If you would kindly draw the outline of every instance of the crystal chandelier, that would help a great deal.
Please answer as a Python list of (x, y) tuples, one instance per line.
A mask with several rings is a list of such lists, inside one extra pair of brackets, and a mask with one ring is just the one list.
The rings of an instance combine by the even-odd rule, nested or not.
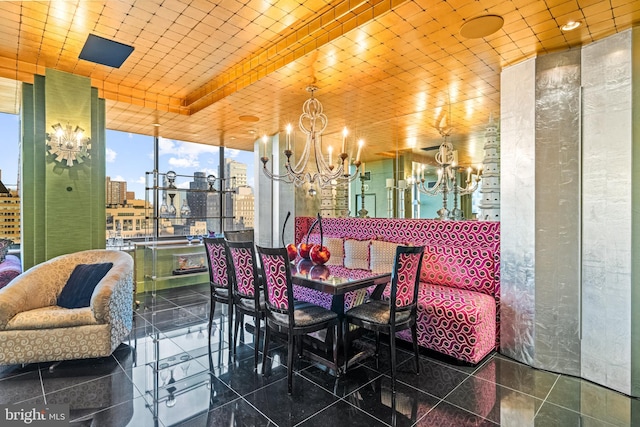
[[(425, 185), (424, 170), (423, 164), (418, 172), (420, 176), (414, 179), (419, 192), (432, 196), (436, 196), (442, 193), (443, 205), (437, 212), (440, 220), (459, 220), (464, 219), (462, 210), (458, 208), (458, 196), (472, 194), (478, 187), (481, 177), (481, 166), (476, 169), (476, 177), (473, 178), (473, 168), (468, 166), (466, 179), (463, 186), (458, 185), (458, 176), (462, 168), (457, 163), (457, 153), (454, 149), (452, 143), (448, 140), (450, 128), (446, 131), (439, 129), (443, 140), (435, 156), (435, 160), (439, 165), (437, 182), (432, 186)], [(453, 193), (454, 208), (450, 212), (447, 206), (449, 193)]]
[(299, 119), (299, 128), (306, 136), (304, 148), (297, 162), (292, 158), (293, 154), (291, 140), (291, 125), (287, 125), (286, 141), (284, 153), (286, 157), (285, 166), (286, 170), (284, 174), (275, 174), (267, 168), (268, 158), (266, 152), (266, 135), (263, 139), (265, 146), (265, 150), (261, 158), (264, 174), (272, 180), (292, 183), (297, 187), (302, 187), (306, 182), (310, 184), (309, 195), (316, 195), (316, 183), (319, 188), (323, 188), (353, 181), (359, 175), (358, 171), (361, 164), (360, 157), (363, 141), (359, 140), (356, 158), (353, 163), (356, 167), (356, 171), (352, 174), (349, 173), (349, 156), (346, 151), (348, 130), (343, 129), (341, 152), (338, 156), (338, 165), (333, 164), (332, 147), (328, 147), (328, 155), (326, 159), (322, 151), (322, 134), (326, 128), (328, 123), (327, 117), (323, 112), (322, 104), (314, 97), (314, 93), (318, 88), (314, 86), (309, 86), (305, 89), (311, 94), (309, 99), (305, 101), (302, 108), (303, 112)]

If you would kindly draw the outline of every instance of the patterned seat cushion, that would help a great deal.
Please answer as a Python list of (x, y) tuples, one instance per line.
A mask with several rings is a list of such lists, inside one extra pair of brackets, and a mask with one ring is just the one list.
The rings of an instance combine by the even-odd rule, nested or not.
[[(444, 286), (420, 283), (418, 299), (418, 341), (421, 346), (441, 352), (470, 363), (477, 363), (495, 347), (496, 335), (496, 307), (495, 300), (487, 294)], [(411, 341), (411, 334), (404, 331), (397, 335), (406, 341)], [(388, 296), (388, 288), (383, 295)]]
[[(388, 301), (372, 300), (364, 304), (359, 305), (349, 310), (346, 314), (347, 317), (354, 318), (373, 323), (382, 324), (389, 324), (390, 320), (390, 307)], [(408, 320), (410, 316), (410, 312), (408, 311), (396, 312), (396, 324), (404, 322)]]
[[(309, 326), (326, 322), (337, 318), (337, 314), (322, 307), (306, 302), (295, 302), (294, 321), (296, 326)], [(271, 312), (270, 317), (277, 323), (286, 327), (289, 322), (289, 318), (286, 314)]]
[(64, 328), (87, 325), (94, 325), (98, 324), (90, 308), (88, 307), (69, 309), (57, 306), (50, 306), (18, 313), (7, 324), (6, 330), (26, 330), (41, 329)]

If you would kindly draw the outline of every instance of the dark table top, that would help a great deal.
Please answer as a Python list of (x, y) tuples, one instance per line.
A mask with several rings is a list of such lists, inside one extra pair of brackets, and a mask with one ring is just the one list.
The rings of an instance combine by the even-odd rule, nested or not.
[(344, 267), (338, 266), (314, 266), (310, 268), (298, 268), (292, 264), (291, 268), (292, 282), (297, 285), (303, 286), (333, 295), (341, 295), (347, 292), (375, 285), (380, 285), (388, 283), (391, 277), (391, 272), (381, 274), (373, 273), (369, 276), (365, 277), (348, 277), (347, 271)]

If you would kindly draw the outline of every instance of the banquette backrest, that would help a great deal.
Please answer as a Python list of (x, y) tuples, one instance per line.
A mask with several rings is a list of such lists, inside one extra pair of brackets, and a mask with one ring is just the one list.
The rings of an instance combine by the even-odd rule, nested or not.
[[(420, 282), (459, 288), (488, 294), (496, 300), (497, 325), (499, 329), (500, 287), (500, 223), (491, 221), (445, 221), (426, 219), (343, 218), (322, 218), (323, 237), (334, 238), (383, 241), (406, 245), (425, 245), (425, 250)], [(316, 218), (312, 217), (296, 217), (295, 226), (295, 241), (298, 243), (305, 240), (309, 229)], [(319, 242), (319, 229), (312, 230), (309, 240), (315, 243)]]

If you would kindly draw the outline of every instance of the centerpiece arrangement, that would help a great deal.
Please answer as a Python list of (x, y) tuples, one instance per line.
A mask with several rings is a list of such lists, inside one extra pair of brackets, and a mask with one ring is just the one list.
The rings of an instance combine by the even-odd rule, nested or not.
[[(282, 233), (282, 244), (286, 247), (290, 261), (294, 261), (297, 257), (301, 258), (296, 267), (298, 272), (303, 274), (307, 274), (315, 267), (321, 266), (324, 268), (316, 268), (317, 273), (322, 270), (322, 275), (327, 275), (328, 269), (323, 265), (329, 261), (331, 254), (327, 247), (323, 245), (323, 237), (322, 220), (319, 212), (317, 217), (307, 232), (306, 238), (296, 246), (293, 242), (285, 246), (284, 233), (286, 225), (291, 214), (289, 211), (284, 222)], [(309, 243), (309, 238), (316, 225), (320, 228), (320, 244)]]

